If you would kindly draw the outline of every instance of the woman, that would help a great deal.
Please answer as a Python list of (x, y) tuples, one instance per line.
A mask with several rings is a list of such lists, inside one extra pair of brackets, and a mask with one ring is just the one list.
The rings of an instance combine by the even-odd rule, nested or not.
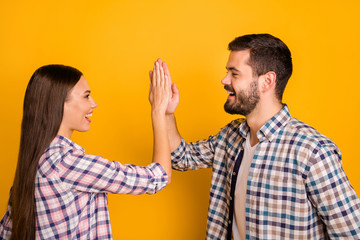
[(156, 64), (152, 76), (149, 98), (152, 108), (152, 114), (154, 137), (153, 163), (145, 167), (130, 165), (122, 165), (118, 162), (107, 160), (99, 156), (85, 154), (84, 149), (70, 140), (73, 131), (85, 132), (89, 130), (90, 124), (90, 117), (97, 104), (90, 95), (91, 91), (87, 82), (80, 71), (71, 67), (60, 65), (48, 65), (37, 69), (31, 78), (26, 91), (24, 101), (20, 146), (18, 161), (14, 182), (10, 194), (8, 209), (0, 223), (0, 239), (111, 239), (112, 235), (107, 204), (107, 193), (138, 194), (146, 193), (152, 194), (162, 189), (170, 181), (171, 171), (170, 154), (165, 115), (170, 95), (170, 84), (164, 74), (162, 67)]

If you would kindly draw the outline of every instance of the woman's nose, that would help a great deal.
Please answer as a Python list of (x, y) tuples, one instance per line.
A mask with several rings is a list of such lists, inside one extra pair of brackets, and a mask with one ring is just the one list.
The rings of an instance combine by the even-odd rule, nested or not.
[(98, 105), (92, 97), (91, 100), (91, 107), (93, 108), (97, 108), (98, 106)]

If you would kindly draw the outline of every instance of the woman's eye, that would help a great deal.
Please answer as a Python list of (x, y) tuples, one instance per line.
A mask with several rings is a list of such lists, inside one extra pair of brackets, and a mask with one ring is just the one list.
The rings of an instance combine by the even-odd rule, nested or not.
[(239, 75), (235, 73), (232, 73), (233, 78), (234, 77)]
[(85, 98), (89, 98), (90, 97), (89, 93), (88, 95), (85, 95)]

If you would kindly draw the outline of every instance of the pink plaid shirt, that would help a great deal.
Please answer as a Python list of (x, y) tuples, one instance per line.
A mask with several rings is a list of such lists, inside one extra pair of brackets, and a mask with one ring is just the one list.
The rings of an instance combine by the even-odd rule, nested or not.
[[(153, 163), (145, 167), (130, 165), (123, 165), (115, 161), (110, 161), (99, 156), (85, 154), (84, 149), (65, 137), (57, 136), (52, 142), (40, 159), (35, 184), (36, 222), (36, 239), (112, 239), (111, 227), (107, 203), (107, 193), (134, 194), (140, 194), (144, 193), (153, 194), (165, 187), (168, 181), (168, 177), (159, 163)], [(0, 239), (9, 239), (11, 232), (11, 221), (8, 221), (11, 208), (10, 204), (0, 224)]]

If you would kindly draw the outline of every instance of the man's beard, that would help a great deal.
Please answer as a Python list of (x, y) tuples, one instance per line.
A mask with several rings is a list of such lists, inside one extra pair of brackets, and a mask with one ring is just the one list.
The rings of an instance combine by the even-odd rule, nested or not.
[[(224, 105), (224, 108), (227, 113), (234, 114), (239, 114), (245, 116), (246, 116), (252, 112), (255, 108), (258, 102), (259, 102), (260, 96), (258, 88), (258, 83), (257, 79), (251, 82), (249, 89), (246, 94), (246, 92), (242, 90), (238, 92), (235, 93), (235, 98), (233, 103), (230, 103), (230, 102), (229, 98)], [(235, 92), (233, 88), (232, 87), (227, 85), (225, 89)]]

